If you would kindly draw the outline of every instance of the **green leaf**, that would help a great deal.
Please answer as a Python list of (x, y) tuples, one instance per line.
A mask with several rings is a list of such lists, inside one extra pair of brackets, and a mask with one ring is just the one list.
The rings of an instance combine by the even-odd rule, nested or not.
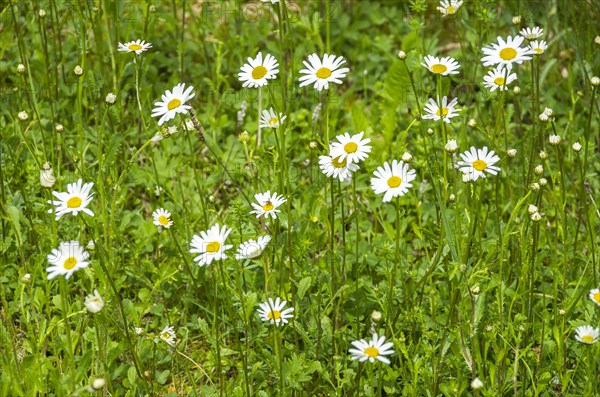
[(308, 289), (311, 285), (311, 281), (312, 281), (311, 277), (306, 277), (299, 281), (297, 289), (297, 299), (299, 300), (303, 299), (304, 296)]

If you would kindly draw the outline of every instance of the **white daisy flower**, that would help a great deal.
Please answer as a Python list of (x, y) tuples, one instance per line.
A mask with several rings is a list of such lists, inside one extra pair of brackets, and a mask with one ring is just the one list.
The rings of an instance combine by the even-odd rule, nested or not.
[(371, 178), (371, 187), (376, 194), (385, 193), (382, 202), (389, 202), (395, 197), (404, 195), (408, 192), (408, 188), (412, 187), (412, 182), (416, 177), (416, 171), (413, 169), (409, 170), (409, 166), (402, 161), (393, 160), (391, 165), (387, 162), (384, 163), (383, 167), (381, 166), (374, 172), (375, 178)]
[(367, 341), (363, 339), (351, 342), (351, 344), (356, 348), (350, 348), (348, 353), (352, 354), (351, 360), (359, 360), (360, 362), (364, 362), (368, 360), (372, 363), (376, 360), (386, 364), (390, 364), (390, 360), (384, 356), (390, 355), (394, 353), (394, 350), (392, 350), (393, 344), (392, 342), (385, 343), (385, 336), (378, 337), (377, 333), (373, 333), (371, 341)]
[(263, 110), (261, 115), (260, 128), (279, 128), (281, 123), (285, 121), (286, 117), (281, 113), (277, 115), (272, 107), (268, 110)]
[[(161, 331), (159, 335), (160, 339), (172, 347), (176, 346), (176, 334), (173, 327), (171, 326), (165, 326), (165, 328)], [(156, 339), (155, 342), (159, 342)]]
[(544, 53), (548, 47), (547, 42), (543, 40), (538, 41), (536, 40), (530, 42), (529, 49), (536, 55), (540, 55)]
[(484, 87), (489, 88), (491, 93), (497, 89), (501, 91), (505, 90), (509, 84), (517, 79), (517, 75), (514, 73), (510, 74), (508, 70), (501, 66), (497, 66), (497, 67), (490, 71), (488, 73), (484, 78)]
[(196, 93), (192, 93), (193, 86), (190, 86), (185, 90), (185, 83), (180, 83), (173, 88), (173, 92), (167, 90), (162, 96), (160, 101), (154, 104), (155, 108), (150, 117), (155, 117), (162, 116), (159, 120), (158, 124), (159, 126), (172, 119), (179, 113), (183, 114), (187, 114), (192, 107), (184, 104), (194, 97)]
[(126, 53), (134, 52), (138, 55), (152, 47), (152, 43), (147, 43), (143, 40), (137, 39), (139, 40), (127, 42), (126, 44), (118, 43), (118, 51), (121, 52), (128, 52)]
[(437, 8), (442, 14), (444, 17), (455, 14), (461, 6), (462, 6), (463, 2), (462, 0), (442, 0)]
[(274, 302), (272, 298), (268, 298), (268, 301), (260, 304), (260, 308), (258, 310), (259, 315), (262, 321), (268, 321), (272, 324), (279, 326), (288, 323), (288, 319), (293, 318), (293, 314), (294, 308), (292, 307), (284, 310), (285, 305), (287, 304), (287, 301), (281, 301), (278, 296)]
[(357, 163), (366, 159), (369, 155), (372, 148), (368, 144), (372, 141), (368, 138), (362, 139), (364, 131), (352, 136), (347, 132), (342, 135), (338, 135), (336, 138), (338, 142), (335, 142), (330, 145), (330, 156), (334, 158), (339, 158), (338, 161), (343, 161), (345, 160), (350, 163)]
[(50, 266), (45, 269), (48, 273), (47, 279), (50, 280), (60, 275), (64, 275), (65, 279), (69, 279), (74, 272), (89, 265), (89, 253), (85, 251), (78, 241), (61, 242), (58, 249), (52, 249), (51, 253), (47, 257)]
[(278, 196), (275, 191), (272, 195), (269, 189), (266, 193), (259, 193), (254, 196), (258, 204), (252, 203), (254, 209), (250, 214), (256, 214), (258, 218), (264, 215), (267, 219), (270, 215), (273, 219), (277, 219), (277, 213), (281, 211), (276, 209), (282, 204), (288, 200), (282, 196)]
[(495, 176), (501, 169), (498, 167), (493, 165), (501, 159), (496, 155), (494, 151), (488, 151), (488, 149), (485, 145), (482, 149), (477, 149), (472, 146), (469, 151), (459, 154), (464, 161), (459, 161), (457, 164), (461, 171), (468, 176), (470, 180), (476, 181), (479, 177), (486, 178), (486, 172)]
[(529, 40), (534, 40), (539, 38), (543, 36), (543, 29), (537, 26), (533, 28), (524, 28), (520, 31), (520, 35), (525, 38)]
[(442, 106), (440, 110), (440, 108), (434, 99), (430, 98), (426, 104), (424, 110), (425, 114), (421, 117), (424, 119), (431, 119), (437, 122), (441, 117), (445, 123), (450, 123), (451, 118), (457, 117), (462, 109), (456, 107), (457, 103), (457, 98), (455, 98), (448, 104), (448, 99), (445, 95), (442, 99)]
[(595, 303), (600, 306), (600, 289), (596, 289), (591, 289), (589, 294), (589, 298)]
[(340, 156), (336, 157), (322, 155), (319, 158), (319, 162), (320, 168), (324, 174), (328, 177), (339, 178), (341, 182), (351, 178), (353, 173), (354, 172), (359, 169), (359, 166), (353, 163), (348, 162), (346, 159), (340, 161)]
[(484, 66), (493, 66), (495, 65), (504, 66), (509, 70), (511, 70), (514, 63), (520, 64), (531, 59), (531, 50), (527, 47), (520, 47), (524, 39), (522, 36), (517, 36), (513, 38), (509, 35), (505, 41), (502, 37), (497, 36), (498, 44), (493, 43), (489, 46), (482, 49), (482, 52), (486, 55), (481, 60)]
[(424, 63), (421, 63), (421, 65), (427, 68), (431, 72), (435, 74), (439, 74), (445, 76), (452, 74), (459, 74), (458, 70), (457, 70), (460, 66), (455, 59), (450, 57), (440, 58), (429, 55), (424, 58)]
[(154, 220), (153, 222), (158, 228), (159, 232), (162, 231), (162, 228), (168, 229), (173, 223), (173, 222), (170, 217), (171, 217), (171, 213), (163, 208), (160, 208), (155, 211), (152, 214)]
[(59, 192), (53, 191), (52, 195), (59, 199), (53, 201), (49, 200), (48, 203), (52, 204), (56, 207), (47, 211), (52, 214), (53, 210), (56, 214), (56, 220), (60, 219), (64, 214), (72, 213), (75, 217), (80, 211), (94, 217), (94, 213), (86, 207), (91, 202), (93, 194), (90, 191), (94, 184), (93, 182), (83, 184), (82, 180), (80, 179), (75, 183), (67, 184), (67, 192)]
[(342, 78), (344, 78), (349, 71), (349, 68), (345, 68), (337, 69), (346, 62), (342, 56), (337, 57), (333, 55), (324, 54), (322, 61), (316, 54), (310, 54), (307, 61), (303, 61), (306, 68), (299, 71), (299, 73), (304, 75), (299, 78), (300, 83), (300, 87), (306, 86), (314, 83), (314, 88), (321, 92), (324, 89), (328, 89), (330, 82), (338, 84), (342, 84)]
[(596, 343), (598, 338), (600, 334), (600, 330), (589, 325), (584, 326), (580, 326), (576, 328), (576, 334), (575, 338), (579, 341), (586, 344), (591, 344)]
[(93, 294), (91, 294), (87, 295), (85, 299), (84, 304), (86, 308), (89, 312), (94, 314), (100, 312), (104, 306), (104, 301), (103, 299), (98, 292), (96, 288)]
[(267, 235), (259, 237), (257, 241), (252, 239), (241, 244), (238, 248), (238, 252), (235, 256), (236, 259), (241, 260), (248, 259), (252, 259), (260, 256), (268, 244), (271, 240), (271, 236)]
[(207, 231), (201, 231), (200, 236), (194, 235), (190, 244), (191, 246), (190, 253), (196, 253), (201, 254), (192, 259), (200, 266), (209, 265), (214, 260), (222, 260), (227, 258), (226, 251), (233, 247), (233, 245), (226, 245), (225, 242), (232, 229), (226, 227), (225, 224), (221, 229), (218, 223)]
[(248, 57), (248, 63), (244, 64), (240, 69), (242, 71), (238, 73), (238, 77), (241, 82), (243, 82), (243, 87), (257, 88), (265, 86), (268, 84), (268, 80), (275, 79), (277, 74), (279, 73), (278, 66), (278, 62), (272, 55), (267, 54), (263, 60), (262, 53), (259, 52), (255, 59)]

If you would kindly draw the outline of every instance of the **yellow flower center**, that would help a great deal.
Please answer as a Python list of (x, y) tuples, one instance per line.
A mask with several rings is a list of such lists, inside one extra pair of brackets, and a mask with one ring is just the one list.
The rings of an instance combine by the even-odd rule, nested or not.
[(209, 253), (215, 253), (219, 251), (220, 247), (221, 244), (217, 241), (214, 241), (207, 244), (206, 251)]
[(253, 70), (251, 74), (253, 79), (257, 80), (262, 78), (267, 75), (267, 70), (264, 66), (260, 65), (256, 67)]
[(436, 110), (436, 115), (439, 116), (441, 115), (446, 116), (448, 113), (448, 108), (438, 108), (437, 112)]
[(268, 121), (269, 125), (274, 126), (278, 124), (278, 119), (276, 118), (272, 118)]
[(67, 202), (67, 207), (70, 208), (77, 208), (81, 206), (82, 201), (80, 197), (75, 196), (75, 197), (70, 198)]
[(282, 317), (280, 311), (274, 310), (270, 311), (267, 316), (269, 317), (268, 318), (272, 320), (276, 320)]
[(169, 219), (168, 217), (164, 215), (160, 215), (158, 218), (159, 223), (161, 223), (163, 225), (167, 225), (169, 223)]
[(501, 58), (506, 61), (512, 60), (513, 59), (517, 56), (517, 52), (515, 49), (511, 48), (503, 48), (499, 53), (500, 58)]
[(172, 99), (167, 105), (168, 110), (172, 110), (180, 106), (181, 105), (181, 101), (179, 99), (175, 98), (176, 99)]
[(456, 13), (457, 10), (456, 7), (452, 6), (448, 6), (446, 9), (447, 13), (451, 15)]
[(478, 160), (473, 161), (472, 166), (478, 171), (482, 171), (486, 169), (487, 167), (487, 163), (483, 160), (478, 159)]
[(357, 144), (353, 142), (350, 142), (343, 146), (346, 153), (354, 153), (357, 151), (358, 147), (358, 145)]
[(432, 65), (430, 70), (434, 73), (439, 74), (441, 74), (447, 71), (447, 67), (445, 65), (441, 64), (436, 64)]
[(340, 161), (340, 156), (337, 157), (332, 159), (332, 165), (337, 168), (343, 168), (346, 166), (347, 162), (346, 158), (343, 159), (345, 160)]
[(594, 337), (590, 335), (583, 335), (581, 338), (581, 340), (585, 343), (586, 343), (590, 344), (594, 342)]
[(63, 267), (68, 270), (72, 269), (77, 263), (77, 261), (75, 257), (70, 257), (66, 259), (63, 264)]
[(593, 296), (593, 300), (598, 303), (600, 303), (600, 291), (596, 293)]
[(130, 44), (128, 48), (132, 51), (136, 51), (142, 49), (143, 47), (141, 45), (137, 44)]
[(377, 348), (370, 346), (371, 347), (367, 347), (364, 351), (364, 355), (365, 354), (370, 357), (373, 358), (377, 357), (379, 355), (379, 351)]
[(325, 79), (331, 76), (331, 72), (332, 73), (330, 69), (325, 67), (322, 67), (316, 71), (316, 75), (318, 78)]
[(504, 85), (504, 81), (505, 81), (504, 77), (497, 77), (494, 81), (495, 84), (499, 86), (503, 86)]
[(538, 55), (543, 53), (543, 49), (538, 47), (539, 48), (535, 48), (533, 49), (536, 54), (538, 54)]
[(403, 180), (399, 177), (397, 176), (393, 176), (388, 179), (387, 183), (390, 188), (396, 188), (401, 185), (402, 181)]
[(168, 340), (170, 336), (169, 332), (165, 331), (161, 333), (161, 338), (164, 340)]
[(272, 202), (271, 201), (267, 201), (262, 207), (263, 211), (270, 211), (274, 209), (274, 206)]

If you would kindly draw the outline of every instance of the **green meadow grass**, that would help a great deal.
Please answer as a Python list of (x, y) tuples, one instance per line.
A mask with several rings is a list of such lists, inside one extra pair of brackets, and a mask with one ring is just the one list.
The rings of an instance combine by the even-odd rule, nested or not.
[[(600, 308), (588, 297), (592, 288), (600, 288), (600, 107), (592, 77), (600, 75), (600, 9), (594, 1), (466, 1), (454, 16), (442, 17), (436, 1), (289, 0), (285, 6), (257, 1), (60, 1), (6, 1), (0, 8), (1, 73), (0, 144), (0, 253), (0, 396), (71, 396), (95, 393), (110, 396), (600, 396), (600, 343), (584, 344), (575, 339), (578, 326), (600, 327)], [(519, 77), (504, 91), (483, 88), (482, 47), (534, 25), (542, 27), (548, 50), (511, 70)], [(326, 177), (319, 168), (319, 156), (328, 154), (328, 142), (341, 134), (364, 132), (373, 149), (349, 183)], [(189, 101), (199, 125), (187, 130), (188, 112), (162, 126), (178, 126), (178, 132), (158, 142), (150, 141), (161, 129), (151, 111), (163, 93), (181, 82), (194, 87), (195, 98)], [(373, 172), (386, 161), (408, 159), (417, 176), (407, 194), (386, 204), (370, 187)], [(343, 55), (350, 72), (323, 92), (297, 84), (303, 64), (311, 53)], [(198, 267), (189, 251), (193, 236), (217, 224), (230, 227), (228, 259)], [(90, 265), (66, 278), (47, 279), (48, 255), (62, 242), (77, 240), (90, 254)], [(57, 220), (48, 201), (78, 180), (93, 182), (92, 216), (68, 214)], [(498, 174), (465, 183), (456, 164), (470, 147), (493, 149), (500, 158)], [(280, 74), (261, 90), (241, 87), (239, 68), (259, 52), (276, 57)], [(375, 331), (394, 344), (389, 364), (351, 361), (351, 341), (370, 338)], [(441, 95), (457, 98), (461, 113), (448, 124), (419, 118), (428, 99)], [(295, 316), (281, 328), (260, 320), (259, 304), (277, 296), (287, 301)], [(250, 214), (255, 194), (269, 190), (287, 198), (276, 220)], [(460, 63), (459, 74), (439, 78), (420, 65), (426, 55), (451, 56)], [(273, 238), (259, 258), (240, 261), (233, 258), (241, 242), (265, 235)], [(258, 112), (271, 107), (287, 116), (280, 129), (262, 128), (258, 145)], [(138, 39), (153, 43), (142, 55), (117, 51), (118, 44)], [(173, 225), (159, 233), (151, 214), (160, 207), (170, 211)], [(96, 288), (105, 302), (101, 312), (90, 314), (83, 302)], [(57, 182), (50, 188), (40, 185), (40, 172), (47, 161)], [(177, 333), (174, 347), (159, 337), (167, 325)], [(444, 150), (450, 138), (459, 144), (455, 155)], [(555, 113), (544, 123), (538, 117), (547, 106)], [(533, 221), (528, 206), (536, 205), (541, 219)], [(117, 102), (109, 107), (104, 98), (114, 92)], [(550, 145), (549, 135), (561, 136), (559, 145)], [(478, 389), (471, 384), (477, 377), (484, 385)]]

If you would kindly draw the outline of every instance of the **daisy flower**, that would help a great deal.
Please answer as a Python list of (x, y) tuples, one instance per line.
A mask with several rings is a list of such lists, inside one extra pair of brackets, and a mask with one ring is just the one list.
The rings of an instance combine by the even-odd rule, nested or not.
[(279, 66), (277, 60), (272, 55), (267, 54), (263, 60), (262, 53), (259, 52), (255, 59), (248, 57), (248, 63), (244, 64), (240, 69), (242, 71), (238, 73), (239, 80), (243, 83), (243, 87), (257, 88), (265, 86), (268, 84), (268, 80), (275, 79), (279, 71), (277, 68)]
[(347, 131), (345, 134), (336, 136), (337, 142), (335, 142), (330, 145), (330, 155), (334, 158), (338, 158), (338, 161), (343, 161), (345, 160), (350, 163), (357, 163), (366, 159), (372, 148), (368, 144), (372, 141), (368, 138), (362, 139), (364, 132), (351, 136)]
[(162, 232), (162, 228), (168, 229), (173, 223), (174, 222), (170, 219), (171, 215), (170, 212), (162, 208), (159, 208), (159, 209), (153, 212), (152, 214), (154, 221), (153, 223), (158, 226), (159, 233), (161, 230)]
[(545, 51), (548, 47), (547, 42), (543, 40), (538, 41), (536, 40), (530, 42), (529, 49), (536, 55), (540, 55), (545, 52)]
[(228, 228), (224, 225), (221, 229), (218, 223), (207, 231), (201, 231), (200, 236), (194, 235), (190, 244), (191, 246), (190, 253), (196, 253), (201, 254), (192, 259), (200, 266), (209, 265), (214, 260), (222, 260), (227, 258), (226, 251), (233, 247), (233, 245), (226, 245), (225, 242), (232, 229)]
[(510, 72), (506, 69), (501, 66), (499, 66), (488, 72), (488, 73), (484, 78), (484, 87), (489, 88), (491, 93), (497, 89), (501, 91), (505, 90), (509, 84), (517, 79), (517, 75), (514, 73), (510, 74)]
[(47, 201), (56, 207), (47, 211), (52, 214), (53, 210), (56, 214), (56, 220), (60, 219), (64, 214), (72, 213), (75, 217), (80, 211), (94, 217), (94, 213), (86, 207), (91, 202), (93, 194), (90, 191), (94, 184), (93, 182), (83, 184), (82, 180), (80, 179), (75, 183), (67, 184), (67, 192), (59, 192), (53, 191), (52, 194), (59, 200)]
[(274, 302), (272, 298), (268, 298), (268, 301), (261, 303), (258, 312), (260, 317), (262, 321), (268, 321), (272, 324), (275, 324), (276, 326), (283, 325), (287, 323), (289, 318), (293, 318), (293, 313), (294, 309), (293, 307), (283, 310), (288, 301), (281, 301), (278, 296)]
[(51, 253), (47, 257), (50, 266), (45, 269), (48, 273), (47, 279), (50, 280), (60, 275), (64, 275), (65, 279), (69, 279), (74, 272), (89, 265), (89, 253), (85, 251), (78, 241), (61, 242), (58, 249), (52, 249)]
[(269, 190), (264, 193), (259, 193), (254, 196), (258, 204), (252, 203), (252, 205), (255, 209), (250, 213), (257, 214), (257, 218), (263, 216), (267, 217), (271, 216), (273, 219), (277, 219), (277, 213), (281, 211), (276, 209), (282, 204), (288, 200), (282, 196), (278, 196), (275, 191), (272, 195)]
[(260, 128), (279, 128), (281, 123), (283, 123), (286, 118), (281, 112), (278, 116), (274, 111), (272, 107), (268, 110), (263, 110), (260, 123)]
[(491, 66), (495, 65), (504, 66), (509, 70), (512, 70), (513, 62), (519, 64), (531, 59), (531, 50), (527, 47), (520, 47), (524, 39), (522, 36), (517, 36), (513, 38), (510, 36), (507, 37), (506, 41), (498, 36), (497, 38), (498, 44), (493, 43), (489, 46), (482, 49), (482, 50), (485, 55), (481, 60), (484, 66)]
[(328, 177), (339, 178), (341, 182), (352, 177), (353, 172), (359, 169), (358, 165), (348, 162), (347, 159), (341, 160), (339, 156), (335, 157), (323, 155), (319, 157), (319, 162), (320, 168), (324, 174)]
[(457, 70), (460, 66), (455, 59), (450, 57), (440, 58), (429, 55), (424, 58), (424, 63), (421, 63), (421, 65), (427, 68), (430, 72), (444, 76), (451, 74), (459, 74), (458, 70)]
[(584, 326), (580, 326), (576, 328), (576, 334), (575, 338), (579, 341), (586, 344), (591, 344), (596, 343), (598, 338), (600, 334), (600, 330), (589, 325)]
[(87, 295), (84, 304), (86, 308), (89, 312), (94, 314), (100, 312), (104, 306), (104, 301), (103, 299), (98, 292), (96, 288), (93, 294), (91, 294)]
[(450, 123), (450, 119), (458, 116), (461, 109), (456, 107), (457, 103), (457, 98), (455, 98), (448, 104), (448, 99), (445, 95), (442, 99), (442, 106), (440, 110), (440, 108), (434, 99), (430, 98), (425, 106), (424, 112), (427, 113), (421, 118), (426, 119), (432, 119), (437, 122), (441, 117), (445, 123)]
[(159, 126), (172, 119), (179, 113), (183, 114), (187, 114), (192, 107), (184, 104), (194, 97), (196, 93), (192, 93), (193, 86), (190, 86), (185, 90), (185, 83), (180, 83), (173, 88), (173, 92), (167, 90), (162, 96), (160, 101), (154, 104), (155, 108), (150, 117), (155, 117), (162, 116), (159, 120), (158, 124)]
[(524, 28), (520, 31), (520, 35), (525, 38), (529, 40), (534, 40), (539, 38), (543, 36), (543, 29), (537, 26), (533, 28)]
[(479, 177), (486, 178), (486, 172), (495, 176), (501, 169), (498, 167), (493, 165), (501, 159), (496, 155), (494, 151), (488, 151), (488, 149), (485, 145), (482, 149), (477, 149), (472, 146), (469, 151), (459, 154), (464, 161), (459, 161), (457, 164), (462, 172), (469, 177), (470, 180), (476, 181)]
[(409, 166), (402, 161), (393, 160), (391, 165), (387, 162), (384, 163), (383, 167), (381, 166), (374, 172), (375, 178), (371, 178), (371, 187), (376, 194), (385, 193), (382, 202), (390, 202), (392, 198), (405, 195), (412, 185), (410, 182), (416, 178), (416, 173), (415, 169), (409, 170)]
[(307, 61), (303, 61), (306, 68), (299, 71), (299, 73), (304, 75), (299, 78), (300, 83), (300, 87), (306, 86), (314, 83), (314, 88), (321, 92), (324, 89), (328, 89), (330, 82), (338, 84), (342, 83), (341, 79), (344, 78), (349, 71), (349, 68), (345, 68), (337, 69), (346, 62), (342, 56), (337, 57), (333, 55), (324, 54), (322, 61), (316, 54), (310, 54)]
[(367, 341), (363, 339), (351, 342), (351, 343), (355, 348), (349, 349), (349, 353), (352, 354), (351, 360), (359, 360), (360, 362), (364, 362), (368, 360), (372, 363), (377, 359), (379, 361), (386, 364), (390, 364), (390, 360), (384, 356), (390, 355), (394, 353), (394, 350), (392, 350), (393, 344), (392, 342), (385, 343), (385, 336), (378, 337), (377, 333), (373, 333), (371, 341)]
[(463, 1), (461, 0), (442, 0), (437, 8), (442, 14), (444, 17), (450, 15), (452, 15), (456, 13), (463, 3)]
[(592, 289), (591, 291), (590, 289), (589, 297), (592, 301), (598, 305), (600, 305), (600, 289)]
[[(159, 335), (160, 339), (172, 347), (174, 347), (176, 343), (176, 334), (173, 327), (171, 326), (165, 326), (165, 328), (161, 331)], [(156, 339), (155, 342), (159, 342)]]
[(248, 259), (252, 259), (260, 256), (270, 241), (272, 237), (268, 235), (266, 236), (262, 236), (255, 240), (251, 239), (241, 244), (238, 248), (238, 252), (235, 256), (236, 259), (241, 260)]
[(128, 52), (126, 53), (134, 52), (138, 55), (152, 47), (152, 43), (147, 43), (143, 40), (139, 40), (127, 42), (126, 44), (118, 43), (118, 51), (121, 52)]

